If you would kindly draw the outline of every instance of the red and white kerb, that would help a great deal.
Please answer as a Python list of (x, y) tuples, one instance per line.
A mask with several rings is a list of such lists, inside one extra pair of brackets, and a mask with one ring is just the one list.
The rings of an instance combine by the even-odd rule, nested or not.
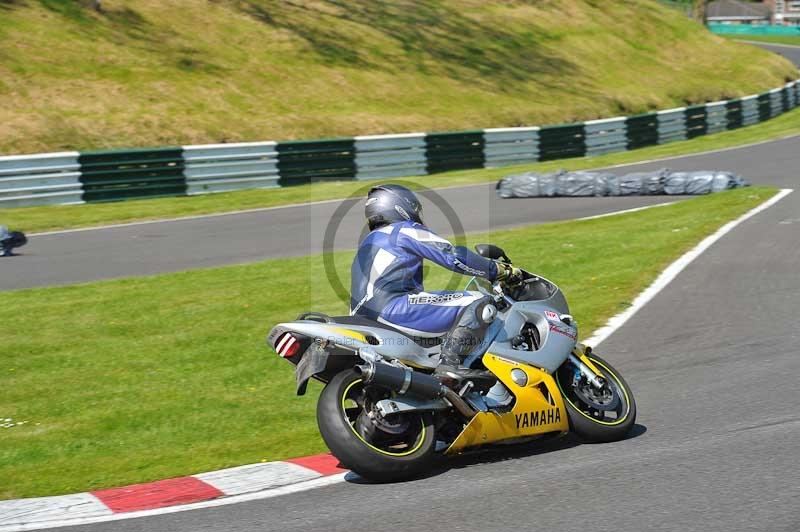
[(300, 350), (300, 342), (290, 333), (285, 333), (276, 344), (275, 349), (279, 356), (286, 358), (294, 356)]

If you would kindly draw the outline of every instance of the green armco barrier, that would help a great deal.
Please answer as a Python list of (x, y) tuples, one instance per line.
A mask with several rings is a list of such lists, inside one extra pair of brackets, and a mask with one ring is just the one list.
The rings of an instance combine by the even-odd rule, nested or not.
[(718, 34), (735, 35), (765, 35), (796, 36), (800, 37), (800, 26), (755, 25), (751, 24), (735, 24), (713, 23), (708, 23), (707, 27), (711, 31)]
[(707, 111), (704, 105), (686, 107), (685, 113), (687, 138), (694, 138), (700, 136), (705, 135), (707, 131)]
[(771, 110), (769, 93), (760, 94), (757, 98), (759, 117), (759, 121), (763, 121), (768, 120), (771, 116)]
[(539, 159), (543, 161), (575, 157), (583, 157), (586, 153), (586, 148), (584, 140), (585, 135), (583, 124), (569, 124), (567, 125), (562, 125), (542, 127), (539, 132), (539, 141), (540, 155)]
[(741, 100), (731, 100), (726, 103), (727, 117), (727, 129), (730, 130), (738, 128), (743, 125), (742, 108), (742, 104)]
[(658, 144), (658, 115), (655, 113), (647, 113), (628, 117), (626, 121), (627, 133), (627, 146), (628, 150)]
[(462, 132), (428, 134), (425, 139), (426, 147), (427, 172), (431, 173), (461, 169), (480, 168), (484, 166), (484, 137), (482, 131), (464, 131)]
[(150, 149), (85, 152), (80, 154), (78, 161), (81, 166), (81, 182), (83, 186), (83, 201), (88, 202), (113, 201), (160, 196), (184, 195), (187, 191), (183, 173), (184, 165), (182, 148), (169, 147)]
[(330, 140), (281, 142), (275, 147), (278, 154), (279, 186), (287, 186), (305, 184), (313, 181), (340, 180), (354, 179), (356, 173), (354, 139), (328, 139)]

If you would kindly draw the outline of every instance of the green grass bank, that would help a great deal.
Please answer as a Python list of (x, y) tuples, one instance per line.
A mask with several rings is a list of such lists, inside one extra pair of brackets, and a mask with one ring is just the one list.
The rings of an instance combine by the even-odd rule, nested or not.
[(651, 0), (624, 1), (558, 0), (487, 2), (476, 0), (436, 0), (377, 2), (370, 0), (234, 0), (165, 2), (158, 0), (103, 0), (99, 13), (83, 0), (1, 0), (0, 15), (0, 154), (14, 154), (79, 149), (176, 145), (253, 140), (283, 140), (364, 134), (549, 124), (629, 114), (757, 93), (796, 78), (796, 68), (779, 56), (715, 36), (677, 11)]

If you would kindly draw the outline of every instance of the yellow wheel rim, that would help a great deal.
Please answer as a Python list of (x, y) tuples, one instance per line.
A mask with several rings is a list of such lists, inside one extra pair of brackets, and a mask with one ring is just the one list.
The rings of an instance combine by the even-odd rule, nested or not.
[[(420, 433), (417, 440), (411, 449), (397, 453), (384, 450), (374, 446), (363, 438), (357, 431), (345, 414), (345, 418), (349, 427), (356, 437), (373, 450), (384, 455), (395, 457), (402, 457), (410, 455), (417, 451), (422, 445), (425, 439), (426, 431), (424, 420), (420, 418), (421, 426)], [(356, 385), (362, 382), (360, 378), (349, 384), (342, 395), (341, 404), (343, 413), (346, 412), (346, 403), (350, 390)]]
[(617, 419), (611, 422), (599, 420), (585, 413), (577, 406), (573, 403), (564, 391), (561, 385), (560, 379), (555, 379), (563, 398), (573, 407), (573, 409), (588, 419), (596, 423), (603, 425), (612, 426), (620, 424), (626, 420), (630, 412), (630, 405), (629, 396), (626, 388), (621, 381), (611, 369), (593, 357), (589, 356), (591, 361), (605, 369), (612, 377), (617, 388), (622, 391), (625, 401), (626, 410), (624, 415)]

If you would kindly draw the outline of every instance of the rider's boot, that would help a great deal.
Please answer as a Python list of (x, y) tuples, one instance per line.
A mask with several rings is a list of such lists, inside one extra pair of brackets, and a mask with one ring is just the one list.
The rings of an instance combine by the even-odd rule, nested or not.
[(461, 359), (458, 357), (446, 356), (443, 352), (438, 366), (433, 374), (440, 376), (446, 376), (459, 381), (485, 377), (488, 373), (484, 370), (467, 368), (461, 365)]
[(485, 377), (487, 372), (483, 370), (466, 368), (462, 365), (463, 361), (483, 340), (487, 327), (493, 321), (497, 311), (490, 298), (486, 297), (471, 304), (465, 308), (442, 342), (440, 364), (434, 373), (441, 375), (448, 375), (458, 380)]

